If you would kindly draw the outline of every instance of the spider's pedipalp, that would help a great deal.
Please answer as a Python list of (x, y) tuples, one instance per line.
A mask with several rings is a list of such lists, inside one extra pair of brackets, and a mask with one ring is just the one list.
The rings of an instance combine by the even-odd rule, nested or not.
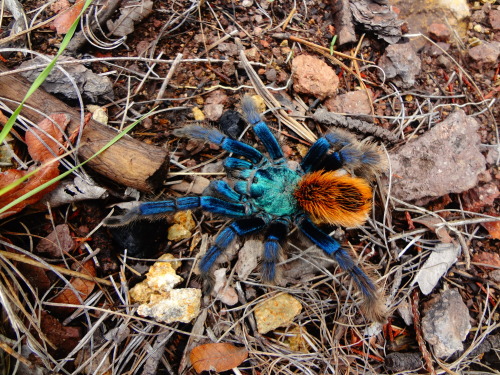
[(269, 225), (268, 231), (267, 231), (264, 243), (264, 250), (262, 264), (262, 279), (266, 282), (273, 282), (276, 278), (276, 264), (279, 262), (282, 250), (282, 246), (288, 234), (288, 223), (281, 221), (275, 221)]
[(269, 154), (272, 160), (277, 160), (282, 159), (284, 155), (281, 147), (265, 122), (261, 120), (260, 116), (257, 110), (254, 100), (249, 96), (245, 96), (242, 102), (242, 108), (248, 121), (253, 125), (253, 129), (256, 134), (262, 142), (264, 146)]
[(309, 172), (318, 166), (327, 154), (330, 148), (330, 144), (325, 137), (321, 137), (312, 145), (303, 159), (302, 158), (301, 166), (304, 172)]
[(203, 195), (207, 196), (212, 196), (222, 198), (222, 199), (234, 202), (239, 202), (241, 199), (241, 195), (236, 192), (228, 183), (223, 180), (216, 180), (211, 182), (207, 188), (203, 191)]
[(217, 130), (212, 128), (206, 128), (195, 125), (191, 125), (178, 129), (174, 130), (173, 134), (179, 137), (187, 137), (207, 141), (217, 145), (221, 147), (225, 150), (246, 158), (254, 163), (258, 163), (263, 159), (263, 155), (253, 147), (245, 143), (233, 139), (226, 136)]
[(386, 168), (386, 160), (380, 148), (374, 144), (369, 142), (360, 142), (350, 133), (339, 129), (332, 130), (323, 137), (330, 143), (332, 150), (338, 150), (345, 167), (353, 171), (358, 175), (370, 180)]
[(206, 277), (209, 273), (216, 260), (237, 236), (244, 236), (262, 230), (266, 224), (264, 220), (259, 218), (250, 218), (246, 219), (241, 219), (233, 222), (227, 227), (223, 229), (216, 239), (214, 244), (207, 252), (200, 261), (199, 268), (202, 275)]
[(363, 309), (365, 313), (370, 319), (382, 322), (385, 318), (385, 308), (379, 293), (373, 282), (360, 267), (355, 264), (352, 258), (347, 251), (343, 249), (337, 241), (322, 231), (307, 218), (304, 217), (299, 219), (298, 225), (301, 231), (316, 245), (335, 260), (343, 270), (347, 272), (353, 280), (363, 296)]
[(248, 162), (248, 161), (232, 157), (228, 157), (224, 162), (224, 167), (229, 170), (229, 174), (231, 170), (237, 170), (250, 169), (253, 167), (252, 163)]

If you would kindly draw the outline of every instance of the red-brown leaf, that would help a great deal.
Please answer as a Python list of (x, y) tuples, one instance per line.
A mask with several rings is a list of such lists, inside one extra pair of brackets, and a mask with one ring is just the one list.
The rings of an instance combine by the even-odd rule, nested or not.
[[(59, 175), (59, 162), (54, 162), (42, 168), (32, 177), (20, 185), (1, 196), (0, 197), (0, 207), (3, 207), (26, 193), (51, 180)], [(8, 217), (37, 202), (47, 193), (53, 190), (57, 187), (57, 183), (54, 183), (40, 192), (24, 200), (18, 204), (10, 208), (10, 210), (0, 214), (0, 219)], [(5, 187), (23, 176), (28, 172), (10, 169), (4, 172), (0, 173), (0, 188)]]
[(190, 360), (196, 372), (200, 373), (204, 371), (214, 370), (220, 372), (229, 370), (238, 366), (248, 358), (248, 351), (243, 347), (237, 347), (229, 343), (212, 343), (198, 346), (193, 349), (190, 354)]
[[(36, 128), (32, 128), (32, 131), (27, 131), (25, 138), (29, 153), (33, 160), (43, 162), (47, 161), (54, 158), (54, 154), (58, 156), (60, 145), (63, 139), (63, 133), (70, 120), (70, 115), (63, 113), (51, 114), (49, 119), (45, 119), (38, 124)], [(48, 136), (49, 135), (57, 141), (55, 141)]]
[(76, 19), (79, 15), (85, 3), (85, 0), (79, 0), (69, 9), (62, 12), (58, 14), (54, 20), (52, 25), (56, 30), (57, 34), (66, 34), (69, 30), (71, 26)]
[(500, 221), (495, 221), (493, 222), (487, 222), (482, 224), (483, 226), (488, 232), (492, 238), (496, 239), (500, 239)]
[(490, 265), (493, 267), (480, 266), (483, 268), (491, 270), (500, 267), (500, 255), (496, 253), (482, 251), (478, 253), (473, 255), (472, 260), (472, 261), (476, 263), (480, 263), (486, 265)]

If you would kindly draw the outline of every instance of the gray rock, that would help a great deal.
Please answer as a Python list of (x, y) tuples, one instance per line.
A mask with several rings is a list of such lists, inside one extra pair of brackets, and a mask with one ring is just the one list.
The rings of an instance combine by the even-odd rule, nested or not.
[[(70, 76), (74, 81), (80, 93), (94, 103), (102, 96), (106, 96), (112, 99), (114, 97), (112, 81), (108, 77), (99, 75), (94, 73), (83, 65), (77, 62), (73, 64), (65, 64), (62, 68), (67, 71)], [(56, 67), (52, 71), (45, 81), (42, 86), (45, 90), (53, 94), (57, 94), (62, 95), (69, 99), (77, 99), (77, 95), (75, 91), (75, 87), (64, 73)], [(37, 56), (35, 59), (22, 63), (20, 68), (27, 68), (34, 65), (44, 65), (42, 67), (23, 72), (24, 73), (20, 73), (32, 83), (40, 74), (48, 63), (47, 60)], [(71, 58), (64, 57), (60, 57), (58, 61), (71, 61)]]
[(466, 337), (471, 328), (469, 312), (457, 289), (451, 289), (442, 293), (438, 301), (433, 304), (422, 320), (422, 327), (423, 335), (426, 341), (433, 346), (435, 355), (440, 358), (450, 356), (458, 350), (463, 350), (463, 346), (462, 342)]
[[(379, 66), (385, 73), (385, 78), (391, 80), (400, 88), (411, 88), (415, 83), (415, 78), (421, 71), (421, 61), (411, 45), (408, 43), (403, 44), (394, 44), (387, 47), (385, 52), (379, 61)], [(382, 73), (380, 73), (381, 78), (383, 79)]]
[(410, 200), (439, 197), (449, 193), (458, 193), (468, 190), (477, 184), (479, 175), (486, 170), (486, 160), (479, 150), (480, 144), (480, 138), (477, 132), (479, 125), (477, 121), (471, 117), (466, 116), (464, 111), (456, 110), (444, 121), (435, 125), (432, 129), (414, 141), (409, 142), (395, 153), (390, 154), (393, 179), (392, 194), (399, 199)]

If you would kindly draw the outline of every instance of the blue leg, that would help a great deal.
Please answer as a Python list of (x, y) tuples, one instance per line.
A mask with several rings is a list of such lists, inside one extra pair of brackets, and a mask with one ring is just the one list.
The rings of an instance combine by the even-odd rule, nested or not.
[(105, 221), (105, 225), (112, 226), (120, 226), (125, 225), (135, 220), (147, 217), (161, 217), (165, 215), (179, 211), (183, 211), (191, 209), (201, 208), (206, 211), (231, 217), (240, 217), (247, 216), (246, 207), (242, 204), (229, 202), (215, 197), (207, 196), (198, 197), (188, 197), (174, 198), (162, 201), (152, 202), (145, 202), (127, 212), (126, 214), (109, 218)]
[(270, 156), (273, 161), (276, 161), (284, 157), (281, 147), (272, 133), (264, 121), (262, 121), (252, 98), (248, 96), (245, 96), (242, 102), (242, 108), (248, 121), (253, 125), (253, 129), (263, 144)]
[(288, 224), (280, 221), (276, 221), (269, 226), (264, 245), (264, 250), (262, 266), (262, 279), (266, 282), (271, 282), (275, 280), (276, 276), (276, 265), (279, 261), (282, 245), (288, 234)]
[(248, 219), (241, 219), (233, 222), (218, 235), (213, 246), (206, 253), (201, 260), (199, 266), (202, 276), (208, 276), (210, 270), (217, 259), (222, 253), (231, 243), (237, 236), (243, 236), (262, 230), (266, 225), (263, 219), (257, 218), (252, 218)]
[(334, 259), (336, 260), (340, 267), (348, 273), (354, 281), (363, 295), (367, 305), (374, 305), (377, 303), (378, 293), (376, 288), (372, 281), (354, 262), (350, 255), (340, 245), (337, 241), (321, 230), (307, 218), (302, 217), (298, 225), (302, 232), (314, 243)]
[(207, 141), (217, 145), (221, 147), (225, 150), (246, 158), (256, 164), (262, 160), (263, 156), (260, 152), (251, 146), (242, 142), (229, 138), (217, 130), (194, 125), (190, 125), (179, 129), (176, 129), (173, 134), (180, 137), (187, 137)]

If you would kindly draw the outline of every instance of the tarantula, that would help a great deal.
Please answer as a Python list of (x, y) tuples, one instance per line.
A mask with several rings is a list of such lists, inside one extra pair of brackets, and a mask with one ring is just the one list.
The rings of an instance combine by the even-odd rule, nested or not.
[(370, 143), (357, 141), (352, 134), (339, 130), (331, 130), (313, 144), (297, 169), (291, 169), (277, 140), (260, 116), (252, 98), (244, 97), (242, 104), (243, 113), (266, 150), (269, 157), (264, 156), (259, 150), (245, 143), (226, 136), (217, 130), (198, 126), (186, 126), (175, 131), (174, 135), (208, 141), (233, 154), (225, 159), (224, 165), (228, 176), (234, 181), (231, 187), (225, 180), (214, 180), (201, 196), (188, 196), (153, 202), (143, 202), (123, 215), (109, 218), (104, 223), (110, 226), (121, 226), (139, 218), (163, 215), (185, 210), (200, 208), (211, 213), (220, 214), (234, 219), (217, 237), (213, 245), (200, 261), (199, 268), (202, 274), (208, 277), (211, 269), (219, 256), (237, 236), (244, 236), (265, 230), (262, 272), (264, 281), (273, 281), (276, 276), (276, 264), (279, 260), (282, 247), (292, 224), (296, 225), (305, 236), (335, 260), (352, 278), (363, 296), (363, 310), (370, 320), (384, 320), (384, 304), (374, 283), (354, 261), (346, 250), (335, 240), (316, 226), (322, 223), (351, 227), (362, 225), (366, 221), (371, 208), (372, 192), (369, 182), (384, 166), (384, 158), (379, 148)]

